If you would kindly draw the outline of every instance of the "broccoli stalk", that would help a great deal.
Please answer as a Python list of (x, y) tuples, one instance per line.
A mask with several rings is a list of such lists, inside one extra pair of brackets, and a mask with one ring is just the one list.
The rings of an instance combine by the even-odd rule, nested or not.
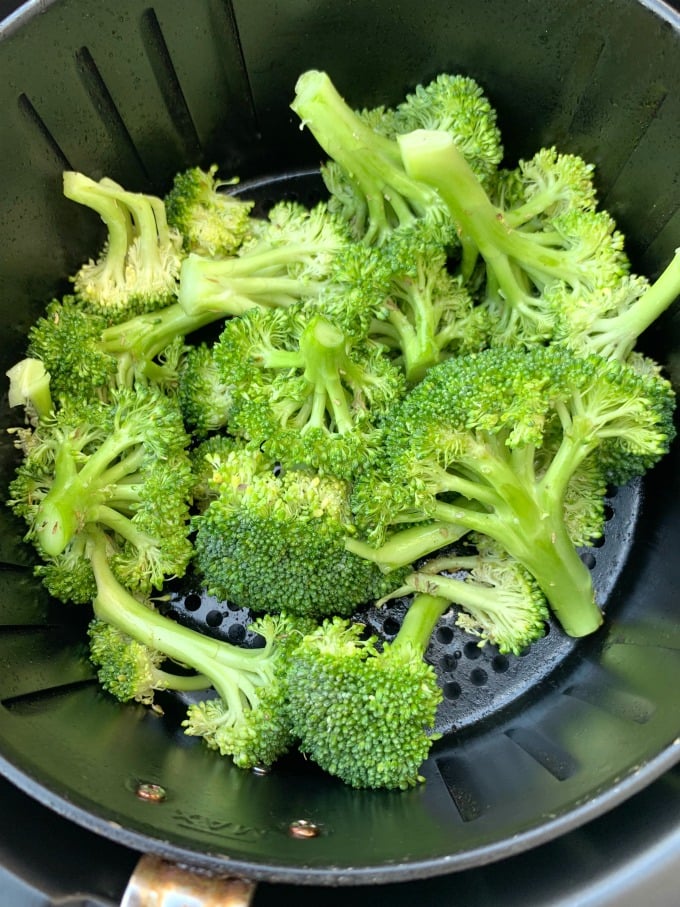
[(50, 376), (41, 360), (34, 358), (28, 357), (23, 359), (7, 371), (6, 375), (10, 380), (8, 395), (8, 406), (13, 407), (21, 405), (25, 408), (27, 420), (32, 422), (39, 419), (48, 417), (52, 411), (53, 403), (50, 385)]
[[(245, 649), (204, 635), (176, 623), (135, 598), (118, 581), (111, 568), (106, 537), (97, 530), (90, 532), (89, 555), (97, 586), (97, 593), (93, 604), (95, 617), (140, 644), (165, 657), (191, 668), (212, 684), (219, 698), (206, 701), (190, 707), (184, 724), (187, 735), (202, 736), (208, 745), (231, 757), (239, 767), (252, 767), (259, 764), (269, 765), (292, 745), (293, 739), (284, 708), (284, 688), (280, 676), (282, 657), (301, 634), (294, 623), (283, 619), (264, 621), (253, 628), (265, 634), (265, 647), (258, 649)], [(115, 647), (110, 655), (100, 649), (97, 654), (100, 670), (107, 672), (119, 664), (119, 652)], [(202, 685), (203, 681), (195, 677), (186, 683)]]
[(425, 661), (424, 655), (435, 627), (449, 605), (446, 599), (419, 593), (414, 597), (395, 639), (378, 651), (376, 637), (362, 638), (364, 627), (337, 617), (324, 621), (320, 628), (306, 635), (292, 654), (287, 674), (288, 708), (293, 729), (300, 738), (299, 749), (325, 770), (355, 788), (407, 789), (424, 780), (419, 770), (437, 736), (432, 730), (442, 695), (432, 666)]
[(63, 178), (64, 196), (96, 211), (105, 223), (109, 236), (99, 260), (83, 265), (74, 278), (75, 291), (84, 304), (92, 310), (119, 320), (139, 312), (153, 310), (167, 305), (176, 295), (182, 243), (180, 234), (168, 225), (163, 200), (145, 194), (128, 192), (111, 180), (105, 178), (97, 183), (79, 172), (65, 171)]
[(411, 224), (416, 217), (423, 217), (443, 208), (435, 192), (424, 183), (407, 175), (402, 164), (398, 146), (394, 140), (381, 135), (353, 110), (340, 95), (327, 74), (316, 70), (310, 70), (301, 75), (296, 84), (294, 102), (290, 105), (330, 158), (341, 168), (343, 176), (353, 189), (356, 199), (354, 233), (362, 236), (367, 243), (382, 242), (395, 227)]
[(436, 189), (460, 231), (462, 250), (461, 272), (466, 280), (470, 277), (480, 253), (486, 266), (488, 298), (494, 301), (502, 316), (498, 337), (515, 343), (525, 338), (533, 342), (550, 336), (553, 316), (541, 294), (548, 285), (560, 281), (578, 292), (613, 283), (626, 273), (628, 264), (622, 249), (622, 236), (615, 231), (612, 219), (604, 212), (573, 210), (547, 219), (540, 229), (532, 222), (524, 228), (511, 226), (504, 210), (493, 204), (482, 185), (449, 134), (439, 131), (417, 130), (397, 138), (406, 170), (414, 179), (421, 180)]

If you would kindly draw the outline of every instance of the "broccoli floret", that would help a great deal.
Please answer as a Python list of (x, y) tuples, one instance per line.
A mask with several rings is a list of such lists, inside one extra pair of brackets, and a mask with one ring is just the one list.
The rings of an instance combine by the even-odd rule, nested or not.
[(222, 383), (232, 391), (229, 430), (287, 465), (304, 465), (348, 479), (364, 467), (376, 442), (380, 421), (403, 395), (405, 388), (402, 372), (385, 356), (383, 348), (370, 341), (353, 342), (329, 320), (312, 309), (296, 306), (289, 309), (264, 310), (256, 309), (228, 322), (212, 352)]
[[(433, 230), (430, 221), (418, 220), (412, 226), (393, 232), (381, 246), (373, 250), (382, 267), (383, 293), (374, 309), (375, 316), (368, 328), (369, 335), (395, 353), (409, 383), (415, 383), (424, 375), (428, 368), (448, 355), (482, 349), (485, 345), (489, 329), (487, 312), (482, 306), (476, 306), (461, 277), (452, 275), (447, 268), (447, 249), (442, 240), (440, 227)], [(370, 305), (371, 297), (367, 295), (364, 310)]]
[[(603, 620), (594, 599), (590, 574), (578, 555), (565, 518), (565, 500), (570, 482), (591, 457), (605, 480), (619, 484), (645, 471), (665, 453), (674, 434), (672, 418), (674, 397), (670, 384), (658, 375), (638, 372), (627, 365), (593, 356), (583, 359), (555, 345), (527, 350), (500, 348), (450, 359), (434, 367), (393, 412), (374, 468), (358, 478), (354, 492), (354, 511), (361, 530), (369, 534), (368, 540), (381, 544), (399, 512), (414, 522), (417, 516), (478, 532), (493, 539), (533, 575), (566, 632), (577, 637), (594, 631)], [(398, 534), (390, 539), (398, 545)]]
[(369, 243), (380, 243), (398, 226), (410, 225), (416, 217), (429, 217), (436, 221), (447, 220), (444, 207), (435, 191), (425, 183), (411, 177), (405, 172), (396, 140), (375, 130), (367, 120), (351, 108), (341, 96), (326, 73), (311, 69), (301, 75), (295, 87), (295, 97), (291, 107), (310, 131), (331, 160), (321, 171), (333, 201), (331, 205), (349, 225), (353, 236)]
[(204, 496), (208, 505), (192, 520), (195, 531), (195, 565), (209, 593), (255, 612), (277, 613), (281, 611), (315, 618), (335, 614), (349, 615), (357, 608), (381, 596), (399, 583), (400, 573), (385, 577), (377, 566), (345, 550), (345, 538), (354, 532), (349, 505), (349, 484), (333, 476), (322, 476), (310, 469), (284, 469), (259, 451), (225, 445), (221, 451), (210, 450), (209, 459), (213, 472), (210, 480), (217, 493), (216, 497)]
[[(148, 602), (140, 602), (119, 583), (110, 566), (105, 536), (95, 528), (89, 532), (89, 553), (97, 587), (94, 608), (95, 618), (150, 650), (194, 670), (213, 686), (217, 697), (189, 707), (184, 725), (187, 735), (204, 737), (208, 745), (229, 756), (242, 768), (270, 764), (291, 746), (294, 740), (285, 708), (285, 688), (281, 676), (281, 664), (292, 643), (297, 641), (310, 626), (305, 622), (300, 630), (295, 620), (284, 616), (264, 619), (255, 627), (265, 638), (265, 647), (258, 649), (245, 649), (207, 636), (177, 623), (154, 610)], [(102, 672), (115, 671), (120, 664), (120, 652), (115, 645), (111, 653), (100, 648), (98, 655)]]
[(350, 241), (347, 232), (340, 220), (329, 213), (327, 205), (319, 204), (310, 210), (297, 202), (280, 202), (271, 209), (267, 225), (258, 230), (251, 241), (242, 245), (236, 256), (216, 259), (190, 254), (182, 264), (178, 300), (189, 317), (212, 316), (212, 320), (222, 317), (240, 315), (256, 306), (285, 307), (299, 301), (315, 297), (332, 274), (336, 257)]
[(238, 179), (222, 180), (217, 178), (217, 164), (206, 170), (196, 167), (175, 174), (172, 187), (164, 199), (168, 223), (180, 232), (185, 250), (210, 257), (225, 257), (233, 254), (251, 232), (251, 213), (254, 203), (231, 195), (225, 189), (238, 183)]
[(364, 625), (336, 617), (325, 621), (318, 630), (306, 635), (291, 657), (287, 676), (288, 706), (292, 727), (300, 739), (299, 750), (325, 770), (355, 788), (407, 789), (422, 781), (420, 768), (437, 736), (432, 730), (442, 694), (433, 667), (423, 658), (431, 635), (449, 603), (444, 599), (421, 594), (414, 597), (395, 639), (379, 651), (375, 637), (363, 638)]
[(233, 407), (233, 389), (222, 375), (221, 370), (215, 360), (215, 351), (212, 345), (204, 342), (189, 348), (183, 358), (178, 372), (178, 399), (186, 425), (198, 439), (226, 427)]
[(41, 573), (51, 593), (62, 600), (81, 599), (91, 585), (82, 535), (95, 525), (105, 533), (112, 563), (119, 579), (129, 588), (144, 592), (161, 587), (167, 577), (183, 575), (193, 550), (188, 539), (191, 466), (187, 451), (188, 439), (176, 402), (154, 388), (118, 391), (110, 403), (70, 401), (37, 425), (26, 454), (10, 486), (10, 506), (28, 522), (28, 538), (35, 544), (44, 562)]
[(90, 661), (97, 667), (97, 676), (101, 687), (122, 702), (134, 700), (145, 705), (153, 705), (155, 692), (163, 690), (188, 691), (205, 690), (211, 686), (211, 681), (204, 675), (192, 673), (186, 674), (165, 670), (163, 666), (167, 659), (161, 652), (139, 642), (104, 621), (95, 619), (88, 627)]
[(96, 211), (105, 223), (108, 233), (106, 243), (100, 257), (83, 265), (73, 279), (75, 293), (88, 309), (116, 320), (122, 320), (136, 314), (164, 307), (176, 297), (178, 276), (182, 255), (182, 240), (178, 231), (168, 226), (163, 200), (153, 196), (127, 191), (107, 177), (97, 182), (79, 172), (65, 171), (63, 178), (65, 196)]
[(449, 554), (427, 561), (406, 577), (403, 585), (394, 595), (415, 592), (426, 593), (443, 598), (448, 602), (463, 607), (456, 617), (456, 625), (480, 639), (480, 646), (488, 642), (496, 646), (500, 653), (518, 655), (533, 642), (544, 637), (549, 616), (546, 599), (531, 574), (515, 560), (484, 539), (479, 539), (479, 551), (475, 554)]
[(590, 293), (575, 292), (561, 283), (547, 288), (545, 295), (554, 312), (554, 340), (563, 343), (582, 354), (596, 353), (606, 358), (627, 359), (633, 351), (639, 337), (680, 295), (680, 250), (676, 250), (674, 257), (657, 279), (651, 283), (645, 278), (637, 275), (626, 275), (613, 284), (596, 288)]
[(623, 248), (623, 238), (607, 211), (583, 210), (574, 206), (544, 219), (514, 226), (511, 215), (494, 204), (451, 137), (445, 132), (418, 130), (398, 138), (407, 173), (437, 189), (460, 231), (462, 248), (461, 274), (466, 279), (470, 278), (481, 254), (485, 273), (484, 301), (495, 321), (492, 342), (500, 344), (534, 343), (551, 337), (554, 329), (554, 314), (543, 294), (547, 287), (559, 282), (578, 294), (615, 283), (628, 272), (629, 264)]

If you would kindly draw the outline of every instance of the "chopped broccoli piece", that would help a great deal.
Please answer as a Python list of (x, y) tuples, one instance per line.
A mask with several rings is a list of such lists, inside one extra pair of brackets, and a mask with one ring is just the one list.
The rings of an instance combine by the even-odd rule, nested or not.
[(442, 694), (433, 667), (423, 659), (431, 634), (449, 604), (445, 599), (419, 594), (414, 599), (394, 640), (379, 652), (376, 637), (362, 638), (363, 625), (337, 617), (324, 621), (320, 628), (306, 635), (291, 657), (287, 674), (288, 706), (292, 727), (300, 739), (299, 749), (325, 770), (355, 788), (407, 789), (423, 781), (420, 768), (437, 736), (432, 730)]
[(322, 476), (308, 469), (282, 469), (262, 453), (225, 445), (221, 452), (215, 445), (208, 454), (213, 473), (211, 480), (217, 496), (204, 496), (208, 506), (192, 520), (195, 531), (195, 564), (209, 593), (257, 612), (277, 613), (281, 611), (318, 618), (333, 614), (349, 615), (357, 608), (379, 597), (399, 582), (400, 573), (386, 578), (376, 565), (345, 550), (345, 538), (354, 532), (349, 506), (349, 484), (333, 476)]
[(188, 691), (205, 690), (211, 686), (211, 682), (204, 674), (184, 674), (165, 670), (163, 666), (166, 659), (162, 653), (132, 638), (104, 621), (95, 619), (88, 627), (90, 661), (98, 668), (97, 675), (101, 687), (122, 702), (134, 700), (145, 705), (153, 705), (155, 692), (163, 690)]
[[(380, 544), (400, 512), (409, 520), (430, 519), (487, 535), (519, 561), (535, 578), (567, 634), (578, 636), (593, 632), (603, 620), (594, 599), (590, 574), (578, 555), (565, 518), (565, 500), (574, 475), (592, 458), (604, 479), (618, 484), (644, 472), (665, 453), (674, 434), (672, 418), (674, 397), (670, 384), (658, 375), (639, 372), (624, 364), (594, 356), (583, 359), (556, 345), (528, 350), (500, 348), (450, 359), (434, 367), (393, 412), (374, 469), (359, 477), (354, 488), (354, 509), (359, 528), (369, 534), (368, 541)], [(398, 545), (398, 534), (391, 536), (392, 544)]]
[(196, 437), (200, 438), (226, 427), (233, 407), (233, 389), (222, 375), (221, 370), (215, 360), (215, 350), (213, 346), (203, 342), (188, 349), (179, 368), (178, 381), (178, 399), (185, 423)]
[(14, 365), (5, 374), (10, 380), (8, 395), (8, 404), (11, 408), (23, 405), (27, 421), (34, 423), (41, 418), (47, 417), (51, 413), (53, 406), (52, 396), (50, 386), (50, 376), (41, 360), (36, 358), (26, 357)]
[(404, 394), (403, 374), (385, 355), (381, 347), (369, 341), (351, 343), (346, 335), (316, 310), (296, 306), (285, 310), (254, 310), (228, 322), (213, 350), (221, 381), (232, 392), (228, 429), (286, 465), (303, 465), (347, 479), (364, 467), (376, 442), (380, 421)]
[(98, 183), (79, 172), (65, 171), (63, 179), (65, 196), (96, 211), (105, 223), (108, 233), (107, 240), (99, 259), (83, 264), (73, 279), (75, 293), (87, 309), (117, 320), (122, 320), (136, 314), (164, 307), (176, 297), (181, 257), (182, 240), (178, 231), (168, 226), (163, 200), (153, 196), (127, 191), (110, 179), (102, 179)]
[(182, 234), (184, 250), (213, 258), (231, 256), (251, 233), (251, 213), (254, 203), (230, 195), (225, 189), (238, 183), (238, 179), (222, 180), (217, 178), (217, 164), (206, 170), (194, 167), (175, 175), (172, 187), (164, 199), (168, 223)]

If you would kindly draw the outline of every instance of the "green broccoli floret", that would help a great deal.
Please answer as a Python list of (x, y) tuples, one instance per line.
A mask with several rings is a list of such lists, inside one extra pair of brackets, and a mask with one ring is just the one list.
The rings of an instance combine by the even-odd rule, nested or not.
[(164, 199), (168, 223), (181, 234), (185, 251), (212, 257), (225, 257), (233, 254), (251, 232), (251, 213), (254, 203), (231, 195), (226, 189), (238, 183), (238, 179), (222, 180), (217, 178), (217, 164), (205, 170), (194, 167), (175, 175), (172, 187)]
[(213, 473), (210, 480), (218, 496), (202, 495), (208, 506), (192, 520), (195, 532), (195, 565), (209, 593), (258, 613), (285, 612), (318, 618), (333, 614), (349, 615), (359, 607), (379, 597), (399, 583), (400, 573), (386, 578), (376, 565), (345, 550), (345, 537), (354, 533), (349, 504), (349, 484), (331, 475), (323, 476), (309, 469), (283, 468), (259, 451), (226, 444), (221, 448), (213, 446), (208, 454)]
[(167, 660), (161, 652), (141, 643), (104, 621), (95, 619), (88, 627), (90, 661), (97, 667), (97, 676), (101, 687), (122, 702), (134, 700), (145, 705), (153, 705), (155, 693), (162, 690), (187, 691), (205, 690), (211, 686), (211, 682), (205, 675), (192, 673), (184, 674), (163, 669)]
[(231, 389), (230, 431), (287, 465), (303, 465), (347, 479), (364, 467), (376, 442), (380, 423), (405, 390), (403, 375), (384, 353), (384, 349), (371, 341), (353, 342), (329, 320), (312, 308), (296, 306), (287, 309), (256, 309), (228, 322), (212, 352), (223, 385)]
[(456, 625), (480, 639), (480, 646), (488, 642), (496, 646), (500, 653), (518, 655), (533, 642), (544, 637), (549, 616), (546, 599), (531, 574), (515, 560), (481, 538), (476, 554), (447, 554), (424, 563), (405, 578), (404, 583), (393, 595), (412, 593), (426, 593), (443, 598), (448, 602), (463, 607), (456, 617)]
[(419, 593), (413, 600), (394, 640), (379, 651), (376, 637), (363, 638), (364, 625), (336, 617), (325, 621), (318, 630), (306, 635), (291, 657), (287, 675), (288, 709), (292, 726), (299, 738), (299, 750), (325, 770), (355, 788), (406, 789), (424, 781), (419, 770), (437, 736), (433, 731), (437, 708), (442, 698), (434, 669), (424, 658), (429, 641), (438, 621), (449, 605), (445, 599)]
[(178, 301), (189, 317), (212, 316), (212, 320), (222, 317), (238, 315), (258, 306), (271, 307), (286, 307), (296, 302), (317, 296), (333, 272), (336, 258), (350, 240), (346, 228), (338, 218), (330, 214), (326, 204), (321, 203), (310, 209), (296, 202), (282, 201), (270, 210), (267, 223), (258, 230), (250, 241), (242, 245), (235, 256), (215, 259), (191, 254), (182, 263)]
[(549, 286), (559, 282), (578, 294), (615, 283), (628, 272), (629, 264), (623, 248), (623, 237), (606, 211), (585, 210), (572, 206), (552, 216), (515, 226), (511, 214), (495, 205), (450, 136), (444, 132), (418, 130), (398, 138), (406, 170), (412, 177), (436, 188), (460, 231), (462, 248), (461, 273), (466, 280), (471, 276), (481, 255), (485, 276), (484, 301), (495, 323), (491, 342), (501, 344), (534, 343), (552, 337), (554, 314), (543, 294)]
[[(574, 477), (591, 458), (605, 480), (617, 485), (643, 473), (666, 452), (674, 433), (672, 418), (675, 399), (670, 384), (657, 374), (640, 373), (627, 365), (593, 356), (583, 359), (556, 345), (527, 350), (500, 348), (450, 359), (434, 367), (393, 412), (374, 468), (358, 478), (354, 492), (354, 511), (361, 530), (369, 534), (368, 540), (381, 545), (397, 514), (415, 522), (417, 517), (450, 524), (491, 537), (533, 575), (567, 634), (580, 637), (595, 630), (603, 619), (594, 600), (591, 577), (576, 551), (565, 516), (565, 500)], [(392, 545), (398, 545), (398, 534), (391, 536)], [(423, 522), (424, 532), (430, 532), (430, 523)]]
[(226, 427), (233, 407), (233, 389), (223, 376), (219, 367), (215, 360), (215, 351), (213, 345), (203, 342), (195, 346), (189, 347), (182, 360), (178, 374), (178, 399), (186, 425), (198, 439)]
[[(137, 600), (118, 581), (110, 566), (106, 538), (98, 529), (89, 531), (89, 554), (97, 587), (94, 608), (95, 618), (147, 649), (192, 669), (213, 685), (217, 697), (189, 707), (184, 725), (187, 735), (203, 737), (208, 745), (231, 757), (237, 766), (246, 768), (258, 765), (269, 765), (295, 742), (285, 707), (285, 688), (281, 675), (286, 653), (310, 627), (307, 621), (301, 624), (285, 616), (265, 618), (253, 627), (265, 638), (264, 648), (246, 649), (203, 635), (160, 614), (149, 603)], [(102, 646), (97, 654), (103, 672), (116, 671), (120, 664), (120, 653), (116, 645), (109, 653)]]
[(447, 268), (447, 248), (442, 242), (442, 227), (433, 228), (428, 220), (418, 220), (412, 225), (393, 232), (385, 242), (373, 251), (382, 268), (383, 296), (367, 296), (363, 309), (367, 310), (372, 298), (378, 303), (373, 306), (374, 318), (366, 332), (390, 350), (397, 358), (409, 383), (415, 383), (424, 375), (428, 368), (448, 355), (482, 349), (485, 345), (489, 329), (487, 312), (482, 306), (476, 306), (461, 277), (452, 275)]
[(300, 75), (295, 88), (295, 97), (291, 107), (332, 161), (321, 170), (333, 202), (331, 206), (349, 225), (353, 236), (370, 243), (381, 243), (396, 227), (410, 225), (416, 217), (429, 217), (438, 221), (446, 219), (445, 210), (436, 192), (424, 182), (412, 178), (405, 172), (396, 140), (375, 130), (368, 120), (352, 109), (340, 95), (327, 74), (312, 69)]
[(191, 466), (187, 450), (188, 440), (177, 404), (157, 389), (144, 388), (115, 392), (111, 403), (70, 401), (38, 424), (10, 486), (9, 505), (29, 524), (27, 537), (35, 544), (44, 563), (39, 570), (51, 594), (63, 600), (86, 600), (92, 587), (83, 536), (93, 525), (101, 528), (108, 542), (109, 556), (119, 579), (129, 588), (144, 592), (161, 587), (166, 578), (184, 573), (193, 550), (188, 539)]
[(182, 240), (178, 231), (168, 226), (163, 200), (150, 195), (129, 192), (108, 178), (96, 182), (81, 173), (66, 170), (63, 177), (64, 196), (96, 211), (105, 223), (108, 233), (106, 243), (100, 257), (83, 265), (73, 279), (75, 293), (88, 309), (116, 320), (122, 320), (138, 313), (159, 309), (172, 302), (177, 293), (177, 281), (182, 255)]
[(680, 295), (680, 248), (659, 277), (652, 283), (642, 276), (626, 275), (611, 285), (597, 287), (590, 293), (576, 292), (560, 283), (547, 288), (545, 295), (554, 312), (554, 341), (565, 344), (580, 354), (594, 353), (604, 357), (626, 360), (633, 351), (639, 337)]

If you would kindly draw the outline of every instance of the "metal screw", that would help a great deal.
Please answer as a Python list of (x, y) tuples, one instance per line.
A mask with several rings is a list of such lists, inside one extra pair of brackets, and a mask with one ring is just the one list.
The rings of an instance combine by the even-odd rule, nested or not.
[(166, 799), (167, 793), (165, 789), (157, 783), (139, 781), (135, 788), (135, 795), (141, 800), (147, 802), (158, 803), (162, 802)]
[(308, 820), (300, 819), (290, 823), (289, 828), (289, 833), (291, 837), (302, 840), (305, 839), (311, 839), (320, 835), (320, 828), (314, 823)]

